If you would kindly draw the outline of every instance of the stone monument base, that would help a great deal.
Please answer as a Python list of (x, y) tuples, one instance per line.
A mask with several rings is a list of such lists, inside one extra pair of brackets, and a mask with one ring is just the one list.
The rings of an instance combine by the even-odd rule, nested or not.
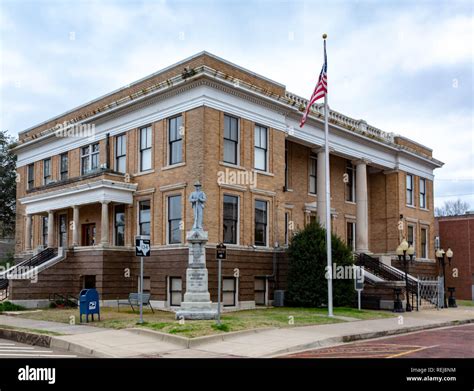
[(217, 318), (217, 310), (212, 309), (211, 302), (206, 303), (202, 302), (197, 303), (193, 302), (182, 302), (180, 310), (176, 312), (176, 319), (197, 320), (213, 320)]
[(205, 261), (205, 244), (208, 239), (208, 233), (201, 230), (194, 230), (187, 233), (187, 240), (189, 244), (189, 266), (186, 271), (186, 291), (180, 308), (176, 313), (176, 319), (205, 320), (215, 319), (217, 316), (217, 310), (212, 308), (212, 304), (208, 288), (208, 272)]

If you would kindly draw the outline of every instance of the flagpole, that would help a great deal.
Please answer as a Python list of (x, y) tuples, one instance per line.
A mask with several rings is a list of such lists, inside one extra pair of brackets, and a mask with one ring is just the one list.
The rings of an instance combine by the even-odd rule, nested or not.
[[(330, 202), (331, 198), (330, 191), (330, 174), (329, 143), (329, 134), (328, 125), (329, 119), (328, 96), (328, 90), (324, 97), (324, 108), (325, 120), (324, 124), (325, 138), (325, 186), (326, 200), (325, 204), (326, 208), (326, 240), (328, 281), (328, 316), (333, 317), (333, 297), (332, 280), (333, 276), (332, 269), (331, 228), (331, 223)], [(326, 55), (326, 42), (327, 34), (323, 34), (325, 57)]]

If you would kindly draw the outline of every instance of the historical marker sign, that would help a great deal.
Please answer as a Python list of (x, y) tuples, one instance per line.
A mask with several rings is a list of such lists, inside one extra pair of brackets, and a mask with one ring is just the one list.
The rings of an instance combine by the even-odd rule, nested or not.
[(216, 246), (216, 259), (219, 260), (226, 260), (226, 246), (222, 243), (220, 243), (220, 244)]

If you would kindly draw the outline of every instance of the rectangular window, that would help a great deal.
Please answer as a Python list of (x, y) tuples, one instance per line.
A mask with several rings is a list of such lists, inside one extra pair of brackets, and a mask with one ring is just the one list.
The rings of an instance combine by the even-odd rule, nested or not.
[(426, 208), (426, 181), (424, 178), (420, 178), (419, 185), (420, 201), (420, 205), (419, 203), (420, 208)]
[(409, 174), (407, 174), (406, 177), (406, 203), (409, 205), (414, 206), (413, 187), (413, 176)]
[(407, 241), (410, 246), (415, 246), (415, 227), (412, 225), (408, 225), (407, 228)]
[(67, 247), (68, 242), (67, 239), (67, 216), (66, 214), (63, 214), (59, 215), (59, 247)]
[(256, 277), (255, 280), (255, 284), (254, 288), (255, 294), (255, 304), (258, 305), (266, 305), (266, 278), (264, 277)]
[(81, 175), (86, 175), (94, 172), (98, 170), (99, 166), (99, 142), (91, 145), (81, 148)]
[(151, 210), (150, 204), (150, 200), (145, 200), (147, 201), (140, 201), (139, 204), (139, 234), (142, 235), (150, 235), (151, 214), (150, 208)]
[(239, 141), (238, 128), (238, 119), (234, 117), (228, 115), (224, 115), (224, 162), (225, 162), (237, 165), (238, 163), (238, 145)]
[(51, 170), (51, 158), (49, 158), (44, 160), (43, 161), (43, 184), (46, 185), (50, 183), (51, 183), (52, 179)]
[(68, 179), (68, 153), (64, 153), (60, 155), (60, 180), (63, 181), (67, 179)]
[(254, 131), (254, 168), (263, 171), (267, 171), (267, 166), (268, 138), (268, 129), (262, 126), (256, 125)]
[(42, 245), (46, 248), (48, 244), (48, 217), (44, 216), (43, 218), (42, 216)]
[(289, 243), (289, 232), (290, 216), (289, 212), (285, 212), (285, 245), (288, 245)]
[(355, 202), (355, 177), (356, 173), (354, 165), (349, 161), (347, 161), (346, 166), (346, 199), (347, 202)]
[(181, 232), (180, 228), (181, 220), (181, 195), (177, 195), (175, 196), (169, 196), (168, 199), (168, 243), (171, 244), (177, 243), (181, 243)]
[(34, 186), (34, 163), (30, 164), (29, 164), (27, 168), (27, 188), (28, 190), (33, 188)]
[(125, 240), (124, 236), (125, 236), (125, 205), (116, 205), (114, 209), (114, 232), (115, 232), (114, 236), (115, 246), (124, 246)]
[(421, 236), (420, 240), (421, 248), (421, 258), (425, 259), (428, 258), (428, 245), (427, 247), (428, 241), (428, 230), (425, 228), (421, 228)]
[(123, 135), (117, 136), (115, 140), (115, 171), (122, 173), (126, 173), (126, 136), (125, 134)]
[(168, 119), (168, 126), (169, 132), (168, 136), (169, 142), (169, 165), (177, 164), (182, 162), (182, 137), (183, 133), (182, 126), (182, 117), (181, 115)]
[[(150, 294), (151, 292), (151, 278), (148, 276), (144, 276), (143, 279), (143, 293), (146, 294)], [(141, 280), (139, 275), (138, 280), (138, 292), (140, 292), (141, 288), (140, 286)]]
[(237, 244), (238, 224), (238, 202), (239, 200), (237, 196), (224, 195), (223, 216), (223, 242), (229, 244)]
[(347, 246), (353, 251), (355, 251), (355, 222), (347, 222), (346, 239)]
[(289, 158), (288, 143), (289, 142), (285, 141), (285, 187), (284, 191), (287, 191), (289, 188)]
[(152, 126), (148, 126), (140, 129), (140, 171), (144, 171), (151, 170), (152, 166)]
[(223, 284), (222, 289), (222, 300), (223, 306), (235, 306), (236, 304), (236, 278), (232, 277), (224, 277), (222, 283)]
[(255, 246), (266, 246), (267, 244), (267, 201), (256, 200), (255, 203)]
[(317, 158), (311, 155), (310, 159), (309, 180), (309, 193), (312, 194), (316, 194), (317, 192)]
[(169, 290), (170, 306), (180, 306), (182, 301), (182, 279), (179, 277), (170, 277), (169, 282)]

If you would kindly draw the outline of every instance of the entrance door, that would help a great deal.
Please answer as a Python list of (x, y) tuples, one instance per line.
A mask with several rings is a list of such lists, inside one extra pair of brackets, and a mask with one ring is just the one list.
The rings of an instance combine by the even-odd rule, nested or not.
[(59, 247), (67, 247), (68, 242), (67, 237), (67, 216), (66, 214), (63, 214), (59, 215)]
[(82, 246), (94, 246), (96, 243), (96, 227), (95, 223), (90, 223), (92, 224), (83, 224), (82, 227)]

